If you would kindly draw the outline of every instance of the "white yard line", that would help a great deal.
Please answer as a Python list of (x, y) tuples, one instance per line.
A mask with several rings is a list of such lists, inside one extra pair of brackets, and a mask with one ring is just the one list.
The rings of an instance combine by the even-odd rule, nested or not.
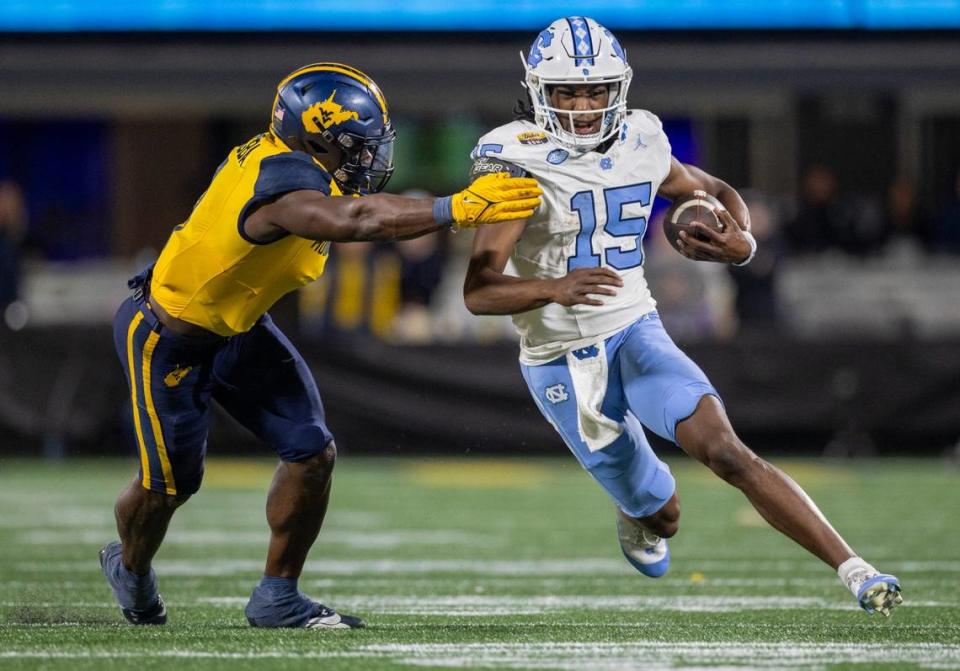
[[(23, 507), (23, 497), (18, 497), (4, 508), (6, 515), (0, 519), (0, 529), (19, 530), (27, 532), (46, 531), (57, 533), (75, 531), (78, 527), (90, 530), (115, 530), (115, 524), (112, 503), (97, 507), (77, 505), (75, 501), (65, 500), (58, 505), (53, 505), (54, 501), (46, 500), (51, 507), (38, 510)], [(389, 529), (387, 515), (378, 512), (351, 510), (338, 510), (329, 512), (326, 519), (326, 528), (337, 527), (353, 530), (359, 528), (364, 530)], [(202, 527), (210, 526), (209, 530), (203, 528), (191, 530), (201, 532), (218, 532), (224, 530), (224, 524), (232, 526), (239, 522), (238, 530), (249, 530), (250, 520), (242, 516), (224, 520), (224, 515), (218, 515), (216, 508), (209, 507), (203, 511), (203, 519), (195, 519), (193, 523)], [(262, 520), (263, 533), (268, 533), (266, 523), (262, 518), (262, 511), (258, 506), (253, 512), (258, 516), (253, 520)], [(236, 509), (224, 509), (223, 513), (237, 513)]]
[[(540, 578), (524, 575), (490, 577), (481, 575), (468, 577), (404, 577), (399, 584), (405, 590), (424, 589), (428, 593), (448, 592), (453, 593), (481, 593), (497, 590), (515, 590), (522, 585), (524, 591), (561, 593), (571, 588), (571, 576)], [(826, 574), (819, 577), (765, 578), (731, 578), (707, 576), (666, 578), (658, 579), (656, 585), (683, 589), (693, 593), (713, 593), (715, 588), (739, 587), (756, 588), (766, 594), (799, 588), (827, 589), (836, 588), (839, 584), (832, 575)], [(394, 592), (398, 586), (398, 578), (394, 575), (382, 576), (339, 576), (335, 578), (310, 579), (308, 575), (300, 581), (301, 588), (306, 590), (333, 588), (369, 591), (387, 589)], [(48, 594), (67, 589), (88, 588), (91, 580), (50, 578), (43, 580), (0, 580), (0, 587), (9, 590), (32, 590), (40, 594)], [(578, 588), (588, 585), (599, 591), (615, 592), (622, 591), (625, 576), (619, 573), (615, 575), (578, 578)], [(942, 585), (944, 580), (932, 577), (911, 577), (908, 582), (911, 590), (921, 587), (926, 588)], [(240, 586), (252, 586), (251, 577), (237, 574), (233, 579), (224, 578), (216, 584), (219, 589)], [(181, 588), (186, 584), (194, 586), (207, 585), (207, 576), (181, 576), (176, 577), (176, 587)]]
[[(342, 546), (353, 549), (394, 549), (400, 547), (413, 547), (450, 545), (457, 546), (479, 543), (487, 547), (503, 546), (507, 540), (499, 536), (470, 533), (459, 530), (352, 531), (333, 528), (324, 530), (321, 540), (324, 545)], [(204, 530), (189, 530), (171, 531), (163, 542), (167, 546), (179, 545), (190, 546), (251, 546), (266, 547), (269, 540), (269, 530), (265, 528), (259, 531)], [(90, 528), (80, 529), (51, 530), (47, 529), (23, 532), (16, 535), (12, 542), (22, 545), (45, 545), (82, 544), (101, 545), (113, 536), (113, 532)]]
[(532, 644), (451, 644), (419, 645), (390, 644), (366, 646), (363, 650), (397, 654), (403, 663), (424, 666), (479, 668), (528, 668), (579, 671), (586, 667), (592, 670), (691, 668), (701, 665), (712, 667), (720, 663), (730, 668), (822, 668), (826, 665), (875, 663), (916, 664), (923, 668), (960, 668), (960, 647), (937, 644), (905, 644), (888, 647), (871, 644), (811, 643), (735, 643), (699, 642), (667, 643), (660, 641), (643, 641), (620, 644), (547, 642)]
[(820, 669), (836, 664), (857, 665), (883, 664), (916, 665), (921, 668), (960, 669), (960, 646), (935, 643), (902, 643), (891, 647), (873, 644), (786, 642), (769, 643), (697, 641), (674, 643), (650, 640), (624, 643), (584, 642), (408, 644), (377, 644), (360, 646), (352, 650), (337, 652), (270, 650), (231, 652), (196, 650), (155, 650), (125, 651), (66, 649), (56, 650), (0, 650), (0, 659), (100, 659), (115, 658), (136, 659), (153, 658), (241, 660), (256, 659), (374, 659), (418, 667), (536, 669), (555, 669), (563, 671), (633, 669), (714, 668), (719, 664), (731, 669), (766, 668)]
[[(634, 572), (625, 561), (617, 559), (589, 558), (580, 560), (528, 560), (524, 561), (484, 560), (412, 560), (374, 559), (314, 560), (306, 562), (305, 572), (340, 576), (398, 574), (464, 573), (486, 575), (521, 575), (525, 576), (560, 575), (630, 574)], [(226, 560), (212, 559), (208, 561), (178, 560), (155, 562), (158, 575), (231, 575), (241, 573), (259, 573), (264, 565), (262, 559)], [(16, 566), (18, 570), (30, 572), (90, 572), (90, 562), (67, 562), (21, 563)]]
[[(305, 570), (308, 576), (311, 572), (334, 576), (371, 576), (387, 574), (413, 574), (451, 573), (502, 577), (511, 576), (605, 576), (634, 574), (634, 570), (622, 559), (593, 557), (578, 559), (510, 560), (410, 559), (324, 559), (308, 561)], [(699, 571), (705, 573), (749, 573), (754, 580), (758, 574), (789, 572), (793, 574), (812, 578), (829, 575), (830, 571), (812, 560), (769, 560), (757, 559), (699, 560), (688, 558), (674, 558), (675, 571)], [(262, 559), (224, 560), (212, 558), (208, 560), (160, 560), (155, 564), (160, 575), (230, 575), (262, 571)], [(960, 574), (960, 561), (935, 561), (887, 562), (882, 564), (884, 570)], [(60, 562), (22, 562), (15, 565), (17, 570), (25, 572), (88, 573), (91, 565), (86, 560)], [(452, 541), (452, 536), (439, 536), (445, 541)], [(769, 578), (779, 581), (780, 575)]]
[[(838, 598), (783, 596), (710, 596), (704, 595), (664, 596), (620, 596), (586, 595), (551, 596), (446, 595), (436, 596), (410, 595), (380, 596), (340, 594), (335, 599), (340, 610), (382, 615), (455, 616), (490, 617), (546, 615), (572, 611), (644, 612), (652, 611), (731, 613), (744, 611), (798, 609), (857, 610), (855, 604), (838, 593)], [(0, 606), (37, 609), (54, 608), (116, 608), (112, 601), (9, 601), (0, 601)], [(166, 600), (171, 608), (211, 606), (229, 608), (245, 606), (249, 595), (200, 597), (190, 601)], [(910, 609), (931, 608), (960, 608), (960, 602), (910, 600)]]
[[(858, 610), (853, 600), (837, 598), (764, 596), (591, 596), (580, 595), (562, 596), (500, 596), (460, 595), (438, 596), (361, 596), (341, 594), (337, 596), (337, 608), (346, 611), (361, 611), (367, 613), (430, 616), (470, 616), (474, 617), (542, 615), (572, 610), (631, 612), (660, 611), (725, 613), (764, 610), (803, 609)], [(246, 603), (248, 596), (229, 597), (200, 597), (197, 602), (220, 606), (238, 606)], [(960, 608), (960, 603), (933, 601), (910, 601), (911, 608)]]

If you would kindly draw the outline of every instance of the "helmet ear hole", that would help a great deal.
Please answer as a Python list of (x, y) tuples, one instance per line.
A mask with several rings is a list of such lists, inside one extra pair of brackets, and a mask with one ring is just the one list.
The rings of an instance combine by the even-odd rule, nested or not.
[(325, 155), (329, 153), (328, 149), (322, 144), (312, 140), (308, 139), (306, 143), (314, 154), (319, 155)]
[(327, 170), (334, 170), (342, 165), (347, 159), (347, 153), (342, 149), (334, 145), (312, 139), (306, 139), (305, 142), (309, 150), (324, 166)]

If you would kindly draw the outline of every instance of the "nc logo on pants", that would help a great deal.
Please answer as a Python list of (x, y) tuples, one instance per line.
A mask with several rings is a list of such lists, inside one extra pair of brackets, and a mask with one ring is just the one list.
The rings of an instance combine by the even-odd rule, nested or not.
[(565, 386), (562, 382), (546, 387), (544, 391), (546, 399), (553, 404), (557, 404), (570, 399)]

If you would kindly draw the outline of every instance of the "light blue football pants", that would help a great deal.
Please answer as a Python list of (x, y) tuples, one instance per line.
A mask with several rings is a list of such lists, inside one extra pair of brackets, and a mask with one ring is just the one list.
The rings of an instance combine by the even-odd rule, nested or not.
[(674, 443), (676, 424), (692, 415), (704, 394), (720, 397), (701, 369), (676, 346), (665, 330), (656, 312), (651, 312), (616, 334), (597, 344), (576, 350), (545, 364), (532, 366), (521, 364), (522, 373), (540, 410), (558, 432), (583, 467), (591, 474), (626, 513), (634, 517), (646, 517), (658, 511), (673, 495), (676, 485), (667, 465), (656, 456), (644, 434), (643, 427)]

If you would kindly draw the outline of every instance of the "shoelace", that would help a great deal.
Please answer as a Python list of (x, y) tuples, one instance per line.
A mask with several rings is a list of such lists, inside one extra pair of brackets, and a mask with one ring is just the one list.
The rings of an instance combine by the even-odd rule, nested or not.
[(644, 529), (641, 529), (641, 539), (643, 543), (651, 546), (652, 547), (657, 545), (662, 539), (657, 535)]
[(632, 525), (635, 535), (629, 540), (633, 545), (642, 546), (649, 549), (654, 548), (660, 542), (661, 538), (655, 534), (641, 527), (634, 525)]

